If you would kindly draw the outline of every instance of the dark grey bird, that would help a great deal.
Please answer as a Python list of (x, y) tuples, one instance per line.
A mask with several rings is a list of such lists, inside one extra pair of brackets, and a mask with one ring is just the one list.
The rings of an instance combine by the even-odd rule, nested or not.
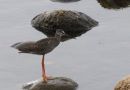
[(44, 57), (44, 55), (50, 52), (56, 48), (60, 43), (61, 41), (61, 37), (65, 35), (65, 32), (63, 30), (59, 29), (57, 29), (54, 37), (51, 37), (43, 39), (36, 41), (32, 42), (34, 41), (30, 42), (23, 42), (17, 43), (11, 46), (14, 48), (19, 50), (21, 54), (22, 53), (28, 53), (32, 54), (43, 55), (42, 60), (42, 76), (44, 81), (47, 82), (47, 78), (45, 70)]
[(61, 41), (64, 41), (75, 38), (79, 36), (80, 36), (98, 25), (98, 22), (87, 15), (81, 12), (68, 10), (53, 10), (55, 11), (50, 11), (44, 12), (38, 15), (32, 19), (31, 23), (34, 28), (39, 31), (43, 33), (49, 37), (53, 37), (55, 34), (56, 29), (57, 29), (61, 28), (60, 29), (64, 30), (64, 32), (68, 35), (65, 35), (61, 37)]

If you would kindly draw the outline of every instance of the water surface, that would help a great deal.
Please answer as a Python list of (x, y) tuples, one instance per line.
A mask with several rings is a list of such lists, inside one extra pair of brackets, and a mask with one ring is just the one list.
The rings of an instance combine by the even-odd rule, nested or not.
[(93, 28), (92, 30), (80, 37), (75, 40), (71, 40), (63, 43), (59, 46), (52, 52), (46, 56), (46, 60), (47, 66), (46, 64), (47, 73), (52, 76), (65, 76), (73, 79), (79, 83), (79, 90), (112, 90), (116, 82), (124, 76), (130, 73), (130, 32), (130, 8), (118, 10), (110, 10), (104, 9), (98, 4), (96, 0), (83, 0), (79, 2), (73, 3), (67, 3), (65, 4), (52, 2), (48, 0), (0, 0), (0, 42), (1, 40), (0, 49), (0, 90), (19, 90), (24, 83), (41, 78), (41, 68), (40, 64), (41, 60), (41, 56), (25, 54), (18, 54), (16, 50), (13, 49), (9, 46), (17, 42), (23, 41), (38, 40), (46, 37), (42, 34), (31, 27), (30, 22), (32, 18), (38, 14), (47, 10), (62, 9), (71, 10), (75, 10), (83, 12), (90, 16), (96, 20), (100, 23), (98, 27)]

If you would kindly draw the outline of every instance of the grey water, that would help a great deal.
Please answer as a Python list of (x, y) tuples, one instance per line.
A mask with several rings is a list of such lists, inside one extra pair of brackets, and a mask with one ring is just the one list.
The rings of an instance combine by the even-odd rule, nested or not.
[(41, 39), (47, 37), (33, 28), (32, 28), (30, 24), (31, 19), (38, 14), (45, 11), (58, 9), (73, 10), (80, 11), (90, 16), (96, 20), (99, 21), (99, 25), (80, 37), (76, 39), (65, 42), (60, 44), (54, 51), (45, 56), (47, 73), (50, 76), (63, 76), (71, 78), (76, 81), (79, 85), (79, 90), (113, 90), (114, 86), (115, 86), (116, 82), (126, 75), (130, 75), (130, 15), (130, 8), (123, 9), (117, 10), (108, 10), (103, 8), (98, 4), (96, 0), (82, 0), (78, 2), (72, 3), (60, 3), (52, 2), (48, 0), (0, 0), (0, 90), (21, 90), (22, 84), (41, 78), (41, 56), (28, 54), (18, 54), (16, 50), (10, 47), (13, 43), (24, 41), (33, 41)]

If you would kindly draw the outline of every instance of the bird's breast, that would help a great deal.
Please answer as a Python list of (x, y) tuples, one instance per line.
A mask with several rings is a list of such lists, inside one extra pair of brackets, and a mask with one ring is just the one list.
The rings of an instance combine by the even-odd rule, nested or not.
[(46, 47), (44, 52), (47, 53), (51, 52), (53, 50), (58, 46), (60, 42), (56, 41), (58, 42), (54, 41), (56, 42), (50, 42), (50, 44), (48, 44), (47, 49)]

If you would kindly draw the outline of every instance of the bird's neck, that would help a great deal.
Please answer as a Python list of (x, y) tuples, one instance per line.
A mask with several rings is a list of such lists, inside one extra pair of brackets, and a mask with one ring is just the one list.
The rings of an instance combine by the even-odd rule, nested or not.
[(58, 41), (61, 41), (61, 36), (56, 34), (55, 36)]

